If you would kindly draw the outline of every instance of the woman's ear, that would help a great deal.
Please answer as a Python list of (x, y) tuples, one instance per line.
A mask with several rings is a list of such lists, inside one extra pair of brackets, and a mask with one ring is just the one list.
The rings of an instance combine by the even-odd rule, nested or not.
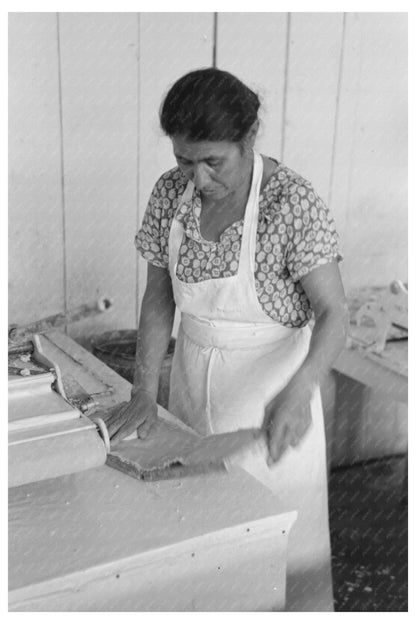
[(259, 127), (259, 120), (257, 119), (252, 125), (244, 138), (244, 142), (246, 147), (249, 148), (253, 148), (257, 135)]

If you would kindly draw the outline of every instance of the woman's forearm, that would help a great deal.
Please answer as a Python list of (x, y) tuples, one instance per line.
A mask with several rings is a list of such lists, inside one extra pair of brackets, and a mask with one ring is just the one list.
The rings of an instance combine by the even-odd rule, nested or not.
[(154, 291), (147, 289), (142, 303), (137, 340), (135, 370), (132, 392), (132, 397), (139, 391), (147, 391), (155, 400), (157, 396), (160, 372), (168, 347), (174, 321), (175, 307), (174, 301), (167, 293)]
[(340, 306), (337, 309), (324, 311), (316, 319), (312, 332), (309, 350), (308, 354), (299, 370), (295, 375), (296, 381), (303, 382), (307, 384), (319, 384), (323, 378), (330, 370), (332, 365), (346, 344), (349, 320), (348, 311), (346, 306)]

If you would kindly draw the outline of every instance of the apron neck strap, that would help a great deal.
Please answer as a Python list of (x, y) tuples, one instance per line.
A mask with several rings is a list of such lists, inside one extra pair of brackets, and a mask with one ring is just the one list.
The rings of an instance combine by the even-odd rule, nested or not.
[(194, 185), (192, 181), (190, 180), (189, 180), (186, 187), (184, 192), (180, 198), (179, 199), (177, 208), (175, 212), (175, 218), (177, 214), (178, 214), (182, 204), (186, 203), (191, 200), (193, 193), (194, 189)]
[(259, 208), (259, 198), (263, 173), (263, 160), (261, 155), (257, 151), (253, 150), (254, 158), (253, 165), (252, 182), (244, 217), (243, 230), (241, 244), (239, 267), (239, 271), (254, 271), (254, 262), (256, 239)]

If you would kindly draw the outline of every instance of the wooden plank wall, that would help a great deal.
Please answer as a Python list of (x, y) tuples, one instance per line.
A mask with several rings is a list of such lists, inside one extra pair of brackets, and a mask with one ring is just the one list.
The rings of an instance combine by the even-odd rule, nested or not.
[[(218, 13), (214, 29), (214, 13), (10, 13), (9, 18), (9, 286), (9, 322), (25, 323), (106, 295), (115, 298), (114, 309), (96, 319), (83, 321), (69, 328), (70, 335), (87, 344), (92, 333), (134, 327), (145, 286), (145, 262), (138, 258), (132, 243), (154, 182), (162, 172), (175, 165), (169, 143), (159, 129), (157, 116), (161, 98), (175, 79), (191, 69), (214, 64), (234, 73), (258, 91), (263, 102), (258, 149), (281, 160), (311, 181), (333, 211), (340, 235), (345, 259), (341, 267), (347, 291), (355, 286), (384, 284), (395, 278), (407, 280), (407, 65), (407, 18), (405, 13)], [(395, 436), (403, 444), (403, 428)]]
[(63, 208), (60, 115), (59, 72), (56, 14), (37, 14), (28, 15), (10, 14), (9, 27), (9, 273), (9, 322), (28, 322), (63, 310), (65, 301)]
[(342, 45), (343, 14), (319, 13), (312, 14), (296, 13), (291, 16), (289, 25), (288, 71), (284, 143), (282, 158), (288, 165), (312, 181), (317, 191), (328, 202), (330, 183), (338, 82), (340, 67), (340, 53)]
[[(124, 324), (134, 328), (135, 322), (134, 298), (136, 289), (135, 252), (132, 241), (137, 219), (137, 140), (138, 132), (137, 103), (138, 81), (137, 70), (138, 34), (137, 19), (134, 14), (110, 13), (87, 14), (65, 13), (58, 16), (62, 93), (65, 201), (66, 275), (67, 307), (71, 308), (98, 296), (107, 295), (114, 298), (115, 306), (99, 320), (99, 326), (110, 328), (119, 324), (121, 314)], [(94, 330), (97, 325), (97, 318), (73, 325), (71, 335), (77, 338)]]
[(261, 103), (260, 114), (261, 123), (256, 148), (263, 153), (280, 158), (282, 154), (283, 116), (285, 75), (286, 67), (286, 46), (288, 15), (284, 13), (254, 13), (249, 16), (245, 13), (226, 13), (218, 15), (217, 44), (217, 66), (236, 75), (259, 95)]

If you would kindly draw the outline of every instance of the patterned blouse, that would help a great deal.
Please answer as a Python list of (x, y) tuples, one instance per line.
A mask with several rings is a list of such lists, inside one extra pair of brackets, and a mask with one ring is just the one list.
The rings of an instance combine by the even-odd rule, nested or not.
[[(341, 260), (338, 237), (333, 219), (327, 207), (313, 189), (310, 183), (276, 160), (276, 168), (260, 194), (255, 265), (255, 282), (258, 299), (265, 313), (271, 318), (288, 327), (301, 327), (307, 324), (312, 315), (311, 306), (299, 280), (313, 269), (335, 260)], [(195, 189), (191, 202), (183, 205), (177, 217), (184, 226), (184, 238), (180, 248), (177, 269), (177, 277), (185, 282), (199, 282), (205, 280), (233, 276), (238, 269), (243, 223), (243, 219), (237, 221), (225, 229), (218, 242), (207, 241), (202, 237), (200, 229), (201, 199), (200, 193)], [(168, 268), (168, 242), (171, 223), (188, 180), (179, 167), (175, 167), (161, 176), (154, 187), (140, 229), (135, 238), (136, 247), (144, 258), (155, 266)]]

